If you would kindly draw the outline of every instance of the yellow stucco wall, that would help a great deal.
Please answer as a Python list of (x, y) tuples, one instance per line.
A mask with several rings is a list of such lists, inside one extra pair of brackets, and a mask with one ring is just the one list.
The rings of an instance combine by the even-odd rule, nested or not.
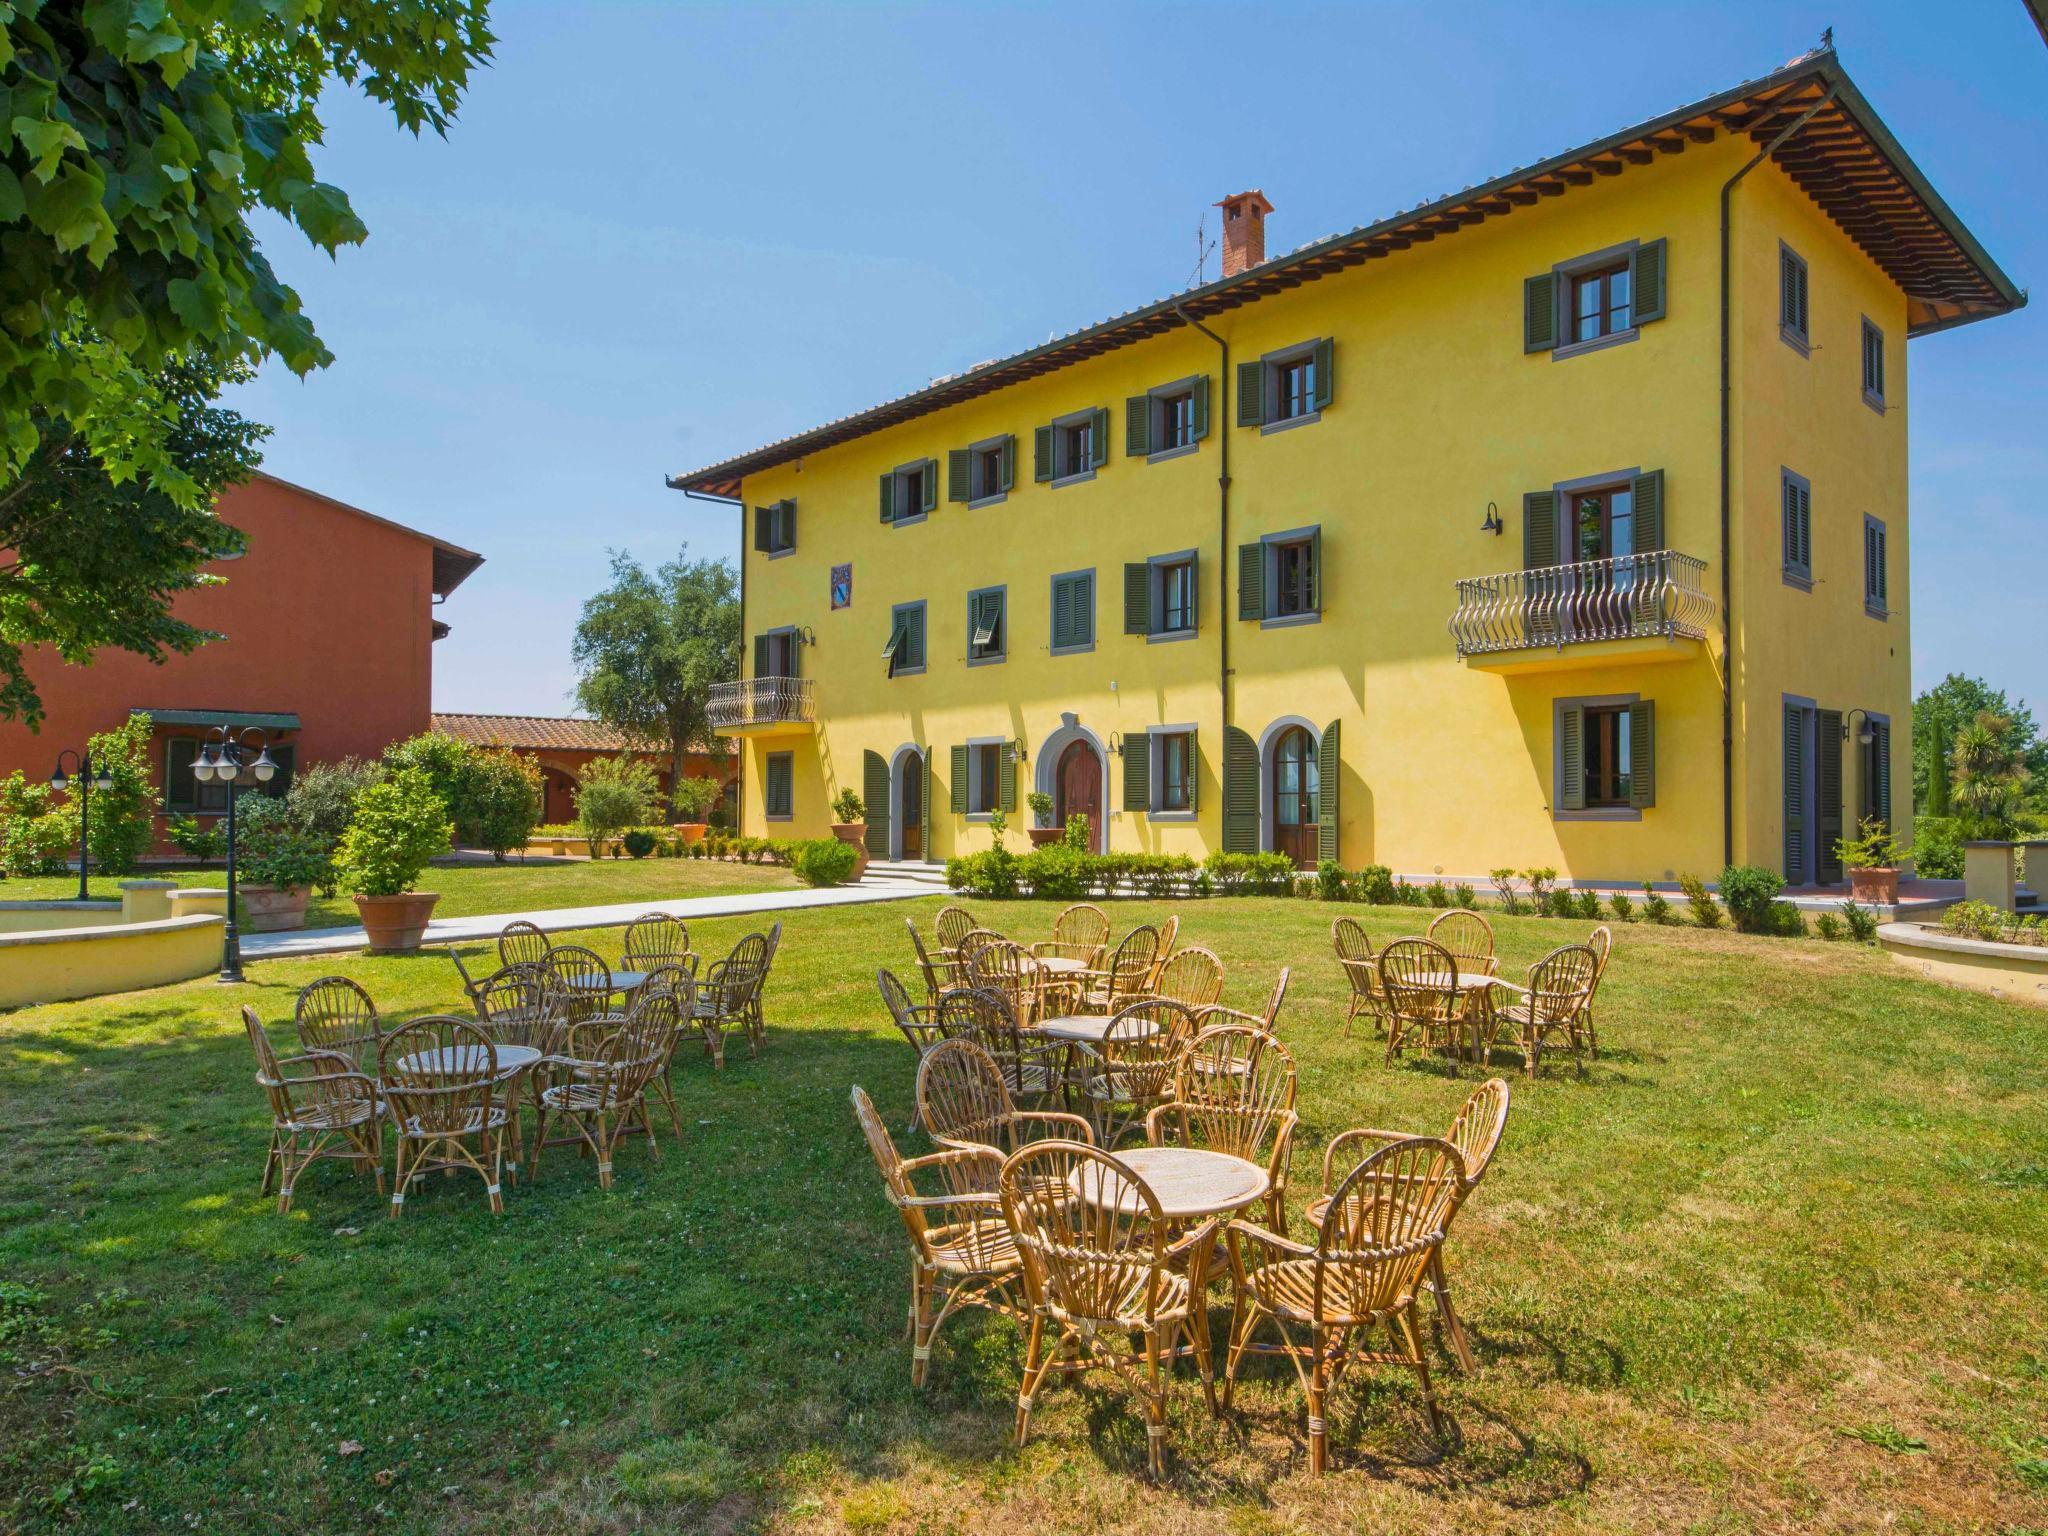
[[(1706, 560), (1706, 588), (1718, 596), (1718, 189), (1750, 146), (1725, 140), (1567, 193), (1470, 230), (1231, 311), (1213, 322), (1238, 362), (1320, 335), (1336, 339), (1335, 399), (1317, 423), (1265, 434), (1225, 419), (1216, 346), (1183, 329), (749, 478), (746, 503), (798, 500), (798, 549), (775, 560), (747, 549), (746, 633), (809, 625), (818, 642), (801, 653), (821, 722), (814, 736), (749, 743), (742, 760), (747, 832), (821, 836), (836, 789), (862, 789), (862, 753), (928, 745), (934, 754), (933, 856), (988, 846), (988, 834), (948, 811), (949, 748), (980, 736), (1024, 739), (1019, 800), (1049, 765), (1040, 749), (1068, 712), (1103, 741), (1182, 721), (1199, 726), (1198, 820), (1169, 824), (1123, 810), (1121, 765), (1112, 757), (1107, 789), (1113, 847), (1201, 853), (1221, 845), (1219, 637), (1228, 626), (1232, 720), (1258, 740), (1277, 719), (1342, 722), (1341, 859), (1474, 878), (1499, 865), (1553, 864), (1577, 879), (1667, 879), (1684, 870), (1714, 875), (1722, 864), (1719, 635), (1630, 666), (1569, 653), (1558, 670), (1507, 676), (1461, 663), (1447, 630), (1457, 580), (1521, 567), (1523, 492), (1632, 467), (1666, 472), (1665, 546)], [(1738, 587), (1738, 644), (1748, 646), (1745, 700), (1801, 683), (1825, 702), (1895, 704), (1900, 784), (1906, 784), (1904, 414), (1881, 418), (1862, 404), (1854, 378), (1857, 312), (1880, 318), (1900, 339), (1890, 358), (1894, 401), (1904, 400), (1903, 301), (1819, 215), (1763, 171), (1743, 195), (1739, 328), (1756, 331), (1744, 344), (1741, 525), (1774, 529), (1779, 442), (1796, 437), (1816, 488), (1817, 556), (1837, 579), (1792, 606), (1746, 567)], [(1627, 241), (1668, 240), (1668, 314), (1629, 343), (1563, 360), (1522, 351), (1523, 279), (1562, 261)], [(1637, 820), (1559, 821), (1552, 814), (1554, 700), (1615, 693), (1655, 700), (1658, 801)], [(1006, 432), (1018, 435), (1017, 486), (1002, 504), (971, 509), (943, 500), (928, 520), (897, 528), (877, 521), (876, 477), (900, 464)], [(1309, 523), (1322, 527), (1324, 615), (1317, 625), (1268, 629), (1236, 619), (1236, 546)], [(1121, 633), (1123, 564), (1194, 546), (1201, 554), (1198, 636), (1154, 645)], [(1195, 454), (1154, 465), (1124, 455), (1124, 398), (1193, 372), (1212, 376), (1212, 430)], [(1095, 405), (1111, 410), (1111, 457), (1092, 481), (1053, 488), (1031, 482), (1031, 429), (1059, 415)], [(1818, 350), (1799, 374), (1775, 358), (1775, 266), (1762, 264), (1784, 226), (1811, 261)], [(1777, 725), (1739, 738), (1738, 846), (1774, 863)], [(1096, 648), (1084, 655), (1049, 655), (1051, 576), (1088, 567), (1097, 572)], [(1881, 506), (1892, 528), (1893, 620), (1865, 619), (1847, 529)], [(1008, 586), (1009, 660), (967, 667), (966, 593), (999, 582)], [(927, 672), (888, 680), (881, 659), (893, 603), (927, 601)], [(794, 818), (767, 823), (762, 815), (763, 754), (794, 750)], [(1228, 541), (1219, 539), (1216, 475), (1228, 433), (1233, 481)], [(829, 568), (853, 565), (852, 606), (829, 609)], [(1479, 531), (1489, 502), (1501, 510), (1504, 537)], [(1821, 513), (1819, 485), (1857, 476)], [(1760, 562), (1762, 545), (1746, 531), (1737, 558)]]
[(208, 974), (220, 965), (225, 918), (217, 915), (194, 915), (121, 925), (0, 935), (0, 1010), (159, 986)]

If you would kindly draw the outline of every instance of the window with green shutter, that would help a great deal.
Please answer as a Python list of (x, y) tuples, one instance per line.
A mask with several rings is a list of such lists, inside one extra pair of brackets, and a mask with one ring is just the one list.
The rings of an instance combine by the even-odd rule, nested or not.
[(1783, 577), (1787, 584), (1809, 591), (1813, 583), (1811, 487), (1808, 480), (1786, 468), (1781, 468), (1781, 514)]
[(793, 818), (793, 754), (789, 752), (768, 753), (765, 759), (763, 799), (765, 818), (773, 820), (785, 820)]
[(939, 467), (936, 460), (926, 459), (898, 467), (880, 477), (880, 519), (884, 524), (901, 525), (919, 521), (936, 509), (939, 492)]
[(1257, 545), (1240, 547), (1240, 617), (1253, 618), (1268, 626), (1316, 622), (1323, 609), (1323, 555), (1319, 525), (1266, 535)]
[(1654, 702), (1626, 696), (1617, 698), (1563, 699), (1554, 703), (1555, 769), (1553, 815), (1624, 816), (1654, 806), (1656, 771)]
[(1885, 343), (1882, 329), (1865, 316), (1861, 322), (1861, 378), (1862, 396), (1865, 402), (1882, 415), (1885, 410)]
[(1004, 661), (1007, 651), (1006, 586), (977, 589), (969, 594), (967, 615), (968, 635), (967, 662), (971, 666)]
[(1059, 486), (1091, 478), (1095, 470), (1106, 464), (1109, 444), (1110, 414), (1106, 406), (1073, 412), (1055, 419), (1050, 426), (1035, 429), (1035, 478)]
[(754, 510), (754, 549), (774, 557), (792, 552), (796, 546), (796, 502), (792, 499), (785, 499), (768, 506), (757, 506)]
[(1636, 240), (1562, 261), (1547, 272), (1525, 278), (1523, 299), (1524, 353), (1547, 352), (1564, 357), (1636, 339), (1640, 327), (1666, 317), (1668, 303), (1667, 246), (1663, 238)]
[(984, 817), (1003, 806), (1003, 758), (1010, 744), (998, 737), (972, 740), (965, 749), (966, 787), (965, 812), (970, 816)]
[(1091, 569), (1054, 575), (1051, 582), (1051, 652), (1056, 655), (1085, 652), (1093, 649), (1095, 641), (1095, 572)]
[(1208, 376), (1200, 375), (1157, 386), (1144, 394), (1126, 400), (1126, 455), (1157, 462), (1191, 452), (1208, 433)]
[(800, 647), (798, 634), (794, 627), (782, 627), (756, 636), (754, 643), (754, 665), (753, 676), (757, 678), (798, 677)]
[(1192, 816), (1196, 810), (1196, 791), (1199, 762), (1196, 745), (1196, 729), (1190, 725), (1152, 727), (1147, 733), (1149, 798), (1148, 813), (1154, 816)]
[(965, 448), (948, 451), (947, 500), (975, 506), (1000, 502), (1013, 487), (1015, 444), (1014, 435), (1005, 435), (979, 441)]
[(1780, 242), (1780, 336), (1801, 355), (1809, 355), (1811, 344), (1809, 322), (1809, 276), (1807, 264), (1790, 246)]
[(1124, 633), (1156, 639), (1179, 639), (1197, 632), (1198, 551), (1191, 549), (1126, 564)]
[(1239, 365), (1238, 421), (1241, 426), (1257, 426), (1268, 432), (1316, 421), (1334, 399), (1334, 342), (1327, 337), (1291, 345), (1267, 354), (1256, 362)]
[(1881, 520), (1865, 513), (1863, 532), (1864, 599), (1867, 613), (1874, 617), (1885, 618), (1888, 613), (1888, 553), (1886, 524)]
[(922, 672), (926, 665), (926, 643), (925, 602), (919, 601), (897, 604), (892, 609), (889, 636), (884, 653), (888, 677), (894, 677)]

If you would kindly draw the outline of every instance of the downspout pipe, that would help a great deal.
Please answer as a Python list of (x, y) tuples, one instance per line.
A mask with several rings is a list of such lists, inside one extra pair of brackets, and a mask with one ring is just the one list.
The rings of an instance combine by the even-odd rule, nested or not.
[(1227, 609), (1230, 551), (1229, 519), (1230, 461), (1229, 393), (1231, 377), (1229, 342), (1188, 313), (1177, 298), (1171, 304), (1181, 321), (1217, 344), (1220, 354), (1219, 408), (1215, 419), (1220, 453), (1218, 484), (1218, 521), (1219, 543), (1218, 570), (1219, 592), (1217, 623), (1219, 642), (1219, 689), (1222, 724), (1226, 733), (1231, 724), (1230, 661), (1230, 624)]
[(1735, 864), (1733, 724), (1732, 569), (1732, 502), (1731, 457), (1732, 415), (1731, 262), (1733, 195), (1739, 183), (1759, 164), (1776, 153), (1836, 98), (1838, 86), (1830, 85), (1823, 95), (1723, 183), (1720, 194), (1720, 260), (1719, 289), (1720, 357), (1719, 424), (1719, 528), (1723, 686), (1722, 691), (1722, 750), (1724, 867)]
[[(746, 603), (747, 563), (746, 559), (747, 533), (743, 498), (719, 496), (696, 490), (676, 478), (664, 476), (664, 483), (667, 488), (680, 491), (689, 499), (737, 509), (741, 514), (741, 550), (738, 564), (740, 575), (740, 626), (744, 646)], [(743, 829), (744, 801), (744, 771), (740, 763), (733, 782), (733, 806), (736, 832)]]

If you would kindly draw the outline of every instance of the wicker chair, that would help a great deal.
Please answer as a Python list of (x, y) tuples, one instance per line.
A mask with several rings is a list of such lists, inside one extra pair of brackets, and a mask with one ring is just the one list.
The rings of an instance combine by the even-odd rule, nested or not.
[[(1021, 1260), (994, 1190), (1002, 1167), (1001, 1155), (984, 1148), (950, 1148), (909, 1160), (902, 1159), (868, 1096), (857, 1086), (851, 1090), (853, 1107), (889, 1198), (903, 1220), (912, 1255), (909, 1327), (912, 1344), (911, 1379), (915, 1388), (926, 1384), (933, 1341), (944, 1321), (962, 1307), (981, 1306), (1024, 1322), (1028, 1316), (1011, 1291), (1021, 1272)], [(928, 1172), (942, 1182), (944, 1193), (920, 1195), (913, 1175)]]
[(764, 1000), (767, 986), (778, 954), (783, 931), (782, 923), (778, 920), (772, 924), (765, 938), (765, 948), (758, 977), (747, 998), (747, 1018), (751, 1051), (757, 1052), (759, 1045), (765, 1041)]
[(1086, 969), (1099, 969), (1110, 933), (1109, 920), (1100, 908), (1087, 904), (1075, 904), (1064, 909), (1054, 921), (1052, 939), (1033, 944), (1029, 949), (1036, 958), (1050, 957), (1077, 960)]
[(1297, 1075), (1292, 1055), (1273, 1035), (1244, 1024), (1228, 1023), (1204, 1027), (1188, 1044), (1175, 1064), (1171, 1101), (1154, 1107), (1145, 1117), (1147, 1140), (1156, 1147), (1174, 1141), (1227, 1153), (1265, 1167), (1270, 1183), (1266, 1203), (1269, 1226), (1284, 1236), (1286, 1184), (1292, 1141), (1299, 1120), (1295, 1110)]
[[(424, 1016), (386, 1035), (380, 1051), (379, 1077), (389, 1108), (397, 1144), (397, 1162), (389, 1214), (394, 1219), (400, 1215), (411, 1182), (435, 1171), (471, 1171), (483, 1178), (493, 1214), (504, 1211), (500, 1188), (510, 1114), (504, 1101), (495, 1045), (475, 1023), (450, 1016)], [(459, 1050), (463, 1057), (444, 1069), (424, 1070), (407, 1062), (425, 1052)]]
[[(544, 964), (527, 964), (506, 967), (481, 982), (475, 999), (478, 1023), (496, 1046), (523, 1046), (550, 1056), (558, 1049), (570, 1022), (572, 1000), (559, 976)], [(504, 1090), (504, 1101), (511, 1118), (509, 1166), (516, 1169), (524, 1143), (522, 1098), (529, 1100), (537, 1113), (543, 1079), (540, 1073), (526, 1072)]]
[(1452, 909), (1441, 914), (1431, 922), (1427, 936), (1450, 953), (1456, 961), (1458, 970), (1468, 973), (1498, 974), (1493, 930), (1485, 918), (1470, 909)]
[(1164, 1474), (1168, 1371), (1178, 1347), (1185, 1343), (1197, 1361), (1212, 1412), (1216, 1409), (1206, 1300), (1208, 1270), (1220, 1222), (1211, 1217), (1176, 1239), (1149, 1185), (1125, 1164), (1099, 1149), (1072, 1142), (1042, 1142), (1025, 1147), (1003, 1164), (1000, 1185), (1003, 1210), (1022, 1257), (1024, 1285), (1031, 1311), (1016, 1428), (1018, 1446), (1025, 1443), (1035, 1396), (1049, 1369), (1109, 1366), (1144, 1396), (1149, 1470), (1156, 1479)]
[(1140, 1127), (1151, 1110), (1171, 1098), (1177, 1061), (1195, 1031), (1193, 1013), (1183, 1005), (1167, 999), (1143, 998), (1122, 1007), (1107, 1026), (1100, 1045), (1080, 1047), (1076, 1086), (1080, 1099), (1095, 1123), (1101, 1145), (1114, 1148), (1125, 1133)]
[(1006, 1156), (1032, 1141), (1050, 1138), (1076, 1139), (1093, 1146), (1093, 1130), (1083, 1117), (1059, 1111), (1018, 1109), (1006, 1085), (1003, 1072), (996, 1059), (972, 1038), (961, 1037), (943, 1041), (924, 1055), (918, 1069), (916, 1089), (917, 1114), (927, 1134), (942, 1147), (989, 1147)]
[(934, 1007), (943, 992), (963, 983), (962, 969), (957, 959), (935, 958), (927, 949), (914, 921), (906, 918), (905, 923), (909, 933), (926, 991), (926, 1004)]
[(1577, 1071), (1584, 1073), (1582, 1047), (1587, 1033), (1580, 1024), (1597, 988), (1599, 962), (1595, 950), (1585, 945), (1561, 946), (1530, 967), (1518, 1000), (1496, 1011), (1495, 1028), (1503, 1033), (1511, 1031), (1523, 1050), (1526, 1072), (1533, 1077), (1538, 1071), (1545, 1042), (1552, 1034), (1562, 1032), (1572, 1050)]
[(363, 987), (346, 977), (329, 976), (310, 983), (299, 991), (294, 1009), (294, 1025), (303, 1053), (322, 1052), (345, 1056), (352, 1070), (361, 1071), (366, 1064), (374, 1065), (382, 1032), (375, 1004)]
[(950, 961), (960, 959), (959, 953), (963, 939), (970, 933), (980, 930), (981, 926), (976, 918), (963, 907), (949, 906), (941, 909), (935, 920), (935, 931), (939, 948), (939, 958)]
[(765, 974), (769, 950), (769, 937), (756, 933), (742, 938), (726, 958), (706, 968), (696, 988), (691, 1015), (704, 1037), (706, 1051), (718, 1070), (723, 1070), (727, 1037), (737, 1032), (747, 1039), (750, 1055), (757, 1055), (759, 1042), (752, 1026), (754, 1000)]
[[(1509, 1110), (1510, 1090), (1507, 1081), (1495, 1077), (1474, 1090), (1461, 1107), (1445, 1137), (1464, 1157), (1462, 1184), (1454, 1210), (1445, 1216), (1446, 1233), (1452, 1217), (1481, 1182), (1503, 1135)], [(1407, 1133), (1361, 1128), (1343, 1132), (1329, 1143), (1324, 1156), (1321, 1198), (1311, 1202), (1304, 1214), (1311, 1226), (1319, 1228), (1332, 1202), (1333, 1172), (1345, 1155), (1362, 1159), (1382, 1146), (1407, 1139)], [(1439, 1250), (1432, 1255), (1424, 1286), (1433, 1293), (1443, 1331), (1457, 1363), (1468, 1373), (1477, 1369), (1466, 1332), (1452, 1304)]]
[(1227, 1024), (1245, 1026), (1267, 1035), (1277, 1035), (1277, 1020), (1290, 984), (1291, 968), (1283, 965), (1261, 1013), (1252, 1013), (1219, 1004), (1213, 1004), (1193, 1010), (1198, 1029)]
[(1175, 952), (1175, 947), (1181, 922), (1178, 914), (1171, 914), (1159, 927), (1159, 942), (1149, 986), (1155, 985), (1161, 970)]
[(546, 934), (534, 922), (517, 920), (506, 925), (500, 932), (497, 942), (501, 965), (540, 963), (545, 959), (551, 946)]
[(659, 1101), (669, 1116), (673, 1135), (681, 1139), (680, 1117), (672, 1085), (673, 1060), (681, 1042), (684, 1023), (692, 1018), (697, 983), (695, 977), (697, 955), (686, 953), (681, 964), (660, 965), (650, 971), (635, 996), (628, 1020), (645, 1008), (663, 1023), (663, 1049), (658, 1069), (646, 1085), (646, 1097)]
[(1376, 1033), (1384, 1033), (1387, 1025), (1387, 1010), (1379, 983), (1377, 955), (1365, 930), (1354, 918), (1334, 919), (1331, 930), (1336, 956), (1350, 986), (1350, 998), (1343, 1027), (1347, 1037), (1356, 1018), (1362, 1013), (1371, 1018)]
[(289, 1214), (299, 1174), (313, 1162), (322, 1159), (344, 1159), (374, 1172), (379, 1195), (384, 1193), (381, 1137), (383, 1110), (374, 1079), (356, 1070), (349, 1058), (339, 1052), (313, 1051), (280, 1060), (255, 1010), (244, 1005), (241, 1016), (258, 1064), (256, 1083), (266, 1092), (273, 1124), (260, 1192), (268, 1194), (276, 1181), (279, 1215)]
[(1061, 1085), (1060, 1065), (1065, 1049), (1061, 1042), (1039, 1039), (1033, 1032), (1019, 1030), (1011, 1003), (1000, 992), (966, 987), (945, 994), (938, 1004), (937, 1027), (945, 1040), (970, 1039), (996, 1061), (1008, 1091), (1015, 1099), (1040, 1100)]
[[(1587, 942), (1598, 960), (1594, 982), (1594, 993), (1603, 980), (1612, 951), (1613, 937), (1611, 930), (1604, 924), (1594, 929)], [(1594, 1019), (1594, 997), (1589, 995), (1576, 1023), (1577, 1029), (1583, 1034), (1586, 1051), (1593, 1059), (1598, 1060), (1597, 1030)]]
[(474, 1006), (482, 990), (499, 971), (489, 972), (480, 978), (472, 977), (457, 948), (452, 944), (444, 947), (443, 951), (452, 962), (457, 970), (461, 986), (466, 996)]
[(889, 970), (883, 968), (876, 971), (878, 989), (893, 1021), (906, 1038), (921, 1061), (925, 1054), (944, 1038), (938, 1027), (938, 1008), (932, 1003), (914, 1003), (905, 987)]
[(1391, 1064), (1411, 1042), (1423, 1048), (1454, 1051), (1460, 1046), (1465, 1027), (1462, 996), (1455, 983), (1457, 961), (1448, 950), (1431, 940), (1410, 938), (1391, 941), (1379, 955), (1378, 974), (1388, 1013), (1387, 1062)]
[[(542, 1090), (531, 1163), (531, 1176), (537, 1183), (545, 1146), (573, 1144), (595, 1156), (600, 1189), (612, 1188), (614, 1158), (619, 1144), (637, 1127), (645, 1136), (650, 1154), (658, 1161), (660, 1156), (644, 1097), (672, 1050), (680, 1016), (678, 999), (664, 988), (642, 994), (623, 1023), (592, 1021), (571, 1027), (562, 1052), (551, 1062), (560, 1075)], [(572, 1134), (548, 1136), (550, 1122), (566, 1124)]]
[(623, 1019), (623, 1013), (613, 1007), (614, 990), (610, 965), (592, 949), (578, 945), (559, 945), (550, 947), (540, 962), (558, 978), (569, 1001), (569, 1024), (574, 1024), (610, 1021), (614, 1026)]
[(1178, 950), (1157, 969), (1151, 988), (1152, 994), (1178, 1002), (1192, 1011), (1210, 1007), (1218, 1003), (1221, 995), (1224, 971), (1222, 963), (1212, 952), (1197, 945)]
[(680, 919), (654, 910), (644, 914), (628, 925), (623, 940), (622, 969), (650, 971), (659, 967), (680, 964), (690, 952), (686, 925)]
[[(1295, 1242), (1240, 1218), (1227, 1228), (1235, 1302), (1224, 1388), (1227, 1406), (1245, 1354), (1283, 1354), (1293, 1366), (1306, 1394), (1311, 1473), (1321, 1475), (1327, 1464), (1325, 1403), (1333, 1381), (1350, 1365), (1400, 1365), (1416, 1373), (1432, 1430), (1441, 1437), (1444, 1423), (1433, 1391), (1416, 1311), (1416, 1296), (1463, 1184), (1463, 1159), (1454, 1146), (1436, 1138), (1406, 1138), (1382, 1147), (1350, 1174), (1336, 1192), (1314, 1245)], [(1376, 1352), (1362, 1346), (1378, 1324), (1387, 1326), (1394, 1349)], [(1267, 1325), (1277, 1338), (1272, 1344), (1257, 1341)]]
[(1104, 970), (1077, 973), (1077, 980), (1084, 984), (1079, 1006), (1089, 1012), (1112, 1013), (1126, 1002), (1148, 995), (1150, 983), (1160, 951), (1159, 931), (1148, 926), (1140, 926), (1122, 938)]
[(966, 950), (967, 982), (972, 988), (1001, 994), (1010, 1008), (1019, 1029), (1030, 1029), (1042, 1015), (1042, 973), (1026, 948), (1008, 939), (992, 938), (978, 941), (970, 939)]

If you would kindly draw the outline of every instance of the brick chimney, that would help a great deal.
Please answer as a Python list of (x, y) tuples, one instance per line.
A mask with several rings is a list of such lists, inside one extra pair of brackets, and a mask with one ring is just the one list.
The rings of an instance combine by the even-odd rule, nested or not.
[(1222, 276), (1227, 279), (1265, 262), (1264, 217), (1273, 211), (1273, 206), (1259, 190), (1254, 189), (1229, 196), (1216, 205), (1223, 210), (1222, 261)]

